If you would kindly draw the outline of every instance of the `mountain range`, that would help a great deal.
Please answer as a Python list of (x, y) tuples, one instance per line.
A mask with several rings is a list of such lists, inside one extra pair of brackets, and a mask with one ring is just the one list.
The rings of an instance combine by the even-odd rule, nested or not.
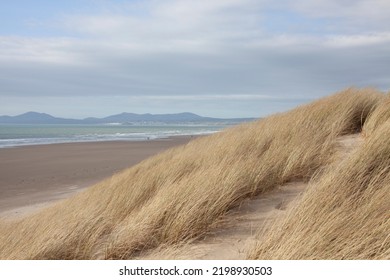
[(96, 124), (119, 123), (190, 123), (213, 122), (229, 122), (236, 123), (254, 120), (251, 118), (240, 118), (226, 119), (206, 117), (200, 116), (196, 114), (187, 112), (172, 114), (144, 114), (126, 113), (126, 112), (101, 118), (90, 117), (82, 119), (76, 119), (60, 118), (44, 113), (32, 112), (28, 112), (23, 114), (15, 116), (0, 116), (0, 123), (5, 124)]

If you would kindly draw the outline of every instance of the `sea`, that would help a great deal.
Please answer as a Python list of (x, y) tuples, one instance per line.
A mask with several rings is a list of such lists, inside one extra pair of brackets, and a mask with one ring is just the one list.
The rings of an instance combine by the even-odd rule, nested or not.
[(112, 141), (139, 141), (168, 138), (174, 136), (197, 135), (205, 135), (215, 133), (222, 130), (227, 127), (233, 125), (230, 123), (203, 123), (161, 124), (130, 124), (113, 123), (109, 124), (84, 125), (66, 124), (59, 125), (47, 124), (0, 124), (0, 148), (5, 148), (29, 145), (81, 142)]

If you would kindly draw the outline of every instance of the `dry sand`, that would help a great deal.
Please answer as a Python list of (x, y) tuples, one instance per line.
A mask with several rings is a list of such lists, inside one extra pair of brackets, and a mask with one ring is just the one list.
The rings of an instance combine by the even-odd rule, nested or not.
[(186, 143), (193, 138), (184, 136), (164, 139), (137, 142), (123, 141), (76, 143), (59, 144), (28, 146), (0, 149), (0, 215), (4, 217), (15, 216), (38, 209), (54, 201), (64, 198), (122, 170), (138, 163), (144, 159), (172, 147)]

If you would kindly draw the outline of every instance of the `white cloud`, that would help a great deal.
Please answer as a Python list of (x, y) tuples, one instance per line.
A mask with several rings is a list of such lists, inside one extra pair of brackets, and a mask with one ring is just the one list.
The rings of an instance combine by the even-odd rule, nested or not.
[[(317, 17), (334, 17), (358, 15), (363, 17), (370, 16), (373, 14), (382, 15), (386, 13), (383, 9), (385, 8), (389, 8), (389, 2), (386, 0), (318, 0), (314, 1), (308, 0), (297, 0), (293, 1), (286, 1), (290, 4), (289, 6), (294, 8), (299, 11), (304, 13), (310, 16)], [(371, 10), (367, 10), (368, 7)]]
[[(167, 1), (145, 1), (135, 7), (127, 5), (123, 6), (121, 11), (108, 12), (92, 15), (71, 15), (64, 17), (57, 22), (70, 33), (78, 34), (99, 40), (109, 40), (119, 43), (127, 43), (140, 48), (150, 50), (151, 46), (158, 49), (170, 49), (176, 51), (181, 51), (185, 50), (194, 51), (199, 48), (203, 50), (214, 48), (217, 44), (234, 43), (239, 39), (247, 40), (260, 32), (261, 28), (259, 24), (261, 17), (261, 10), (265, 1), (245, 0), (220, 0), (210, 1), (202, 0), (196, 1), (171, 0)], [(137, 9), (143, 11), (137, 14)]]
[(283, 1), (292, 9), (308, 17), (313, 18), (327, 19), (332, 21), (331, 31), (337, 31), (355, 33), (367, 32), (376, 30), (379, 31), (389, 31), (390, 27), (390, 19), (387, 12), (390, 10), (390, 1), (386, 0), (318, 0), (314, 1), (310, 0)]
[(353, 47), (366, 46), (384, 44), (390, 44), (390, 32), (388, 33), (383, 33), (355, 35), (340, 35), (330, 36), (326, 38), (326, 45), (332, 47), (339, 47), (346, 48)]
[(80, 52), (74, 48), (83, 43), (79, 40), (67, 38), (31, 38), (12, 36), (2, 36), (0, 39), (0, 61), (17, 62), (29, 61), (32, 62), (56, 64), (68, 65), (69, 64), (78, 64), (80, 61)]

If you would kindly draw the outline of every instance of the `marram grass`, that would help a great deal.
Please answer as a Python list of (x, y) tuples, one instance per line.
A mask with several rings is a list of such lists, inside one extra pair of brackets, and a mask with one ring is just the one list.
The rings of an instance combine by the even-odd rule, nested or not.
[[(183, 146), (172, 149), (150, 158), (133, 167), (121, 172), (74, 196), (33, 215), (17, 221), (0, 223), (0, 259), (135, 259), (140, 252), (163, 246), (173, 246), (204, 235), (212, 225), (244, 199), (264, 193), (284, 183), (295, 180), (309, 180), (320, 167), (331, 165), (336, 149), (337, 138), (342, 135), (359, 132), (372, 112), (384, 100), (384, 95), (374, 90), (349, 89), (285, 113), (278, 114), (250, 123), (245, 124), (205, 137), (198, 138)], [(261, 257), (262, 249), (256, 247), (250, 256), (254, 258)], [(373, 237), (381, 228), (382, 224), (371, 229)], [(378, 235), (378, 240), (387, 248), (382, 235)], [(333, 200), (333, 194), (329, 193), (325, 198)], [(362, 176), (367, 180), (370, 174)], [(313, 219), (309, 216), (300, 219)], [(346, 257), (356, 256), (352, 253)], [(323, 256), (332, 258), (331, 254)]]
[(287, 217), (281, 220), (268, 230), (268, 234), (258, 237), (259, 241), (251, 250), (247, 257), (251, 259), (390, 259), (390, 114), (390, 104), (387, 98), (381, 102), (380, 106), (371, 114), (362, 131), (369, 131), (363, 142), (347, 159), (329, 166), (320, 179), (312, 182), (300, 203), (291, 211)]

